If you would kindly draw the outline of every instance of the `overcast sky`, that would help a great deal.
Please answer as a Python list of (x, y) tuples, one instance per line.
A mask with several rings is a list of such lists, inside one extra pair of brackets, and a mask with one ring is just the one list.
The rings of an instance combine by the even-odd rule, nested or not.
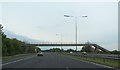
[[(7, 3), (2, 3), (2, 17), (1, 17), (3, 22), (0, 22), (3, 24), (4, 28), (5, 29), (6, 29), (20, 35), (26, 36), (33, 39), (46, 41), (55, 42), (60, 42), (60, 33), (62, 36), (62, 41), (65, 42), (75, 42), (75, 18), (73, 17), (69, 18), (65, 18), (63, 14), (67, 14), (71, 16), (77, 16), (78, 32), (78, 42), (84, 43), (88, 41), (96, 43), (109, 50), (119, 49), (118, 48), (118, 3), (116, 2), (37, 2), (24, 2), (26, 3), (20, 2), (5, 2)], [(86, 15), (89, 17), (85, 18), (81, 17), (84, 15)], [(59, 34), (57, 37), (56, 34)]]

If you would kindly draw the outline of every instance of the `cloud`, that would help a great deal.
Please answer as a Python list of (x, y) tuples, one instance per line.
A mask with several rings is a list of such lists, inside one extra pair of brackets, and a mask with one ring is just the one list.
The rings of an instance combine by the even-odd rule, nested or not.
[(44, 41), (43, 41), (32, 39), (22, 35), (19, 35), (13, 32), (6, 29), (4, 29), (4, 33), (6, 34), (8, 38), (15, 38), (22, 41), (29, 43), (37, 43), (46, 42)]

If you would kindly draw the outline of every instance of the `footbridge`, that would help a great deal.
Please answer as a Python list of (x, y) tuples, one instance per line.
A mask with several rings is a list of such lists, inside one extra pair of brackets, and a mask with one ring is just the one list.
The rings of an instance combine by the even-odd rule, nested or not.
[(108, 50), (102, 47), (97, 44), (92, 44), (88, 43), (82, 44), (77, 43), (79, 44), (71, 43), (67, 43), (69, 42), (65, 43), (45, 43), (33, 44), (27, 44), (27, 46), (42, 46), (40, 47), (49, 46), (65, 46), (63, 47), (67, 46), (65, 47), (70, 46), (78, 46), (89, 47), (89, 48), (93, 47), (95, 48), (90, 50), (96, 52), (96, 51), (99, 50), (106, 52), (108, 51)]

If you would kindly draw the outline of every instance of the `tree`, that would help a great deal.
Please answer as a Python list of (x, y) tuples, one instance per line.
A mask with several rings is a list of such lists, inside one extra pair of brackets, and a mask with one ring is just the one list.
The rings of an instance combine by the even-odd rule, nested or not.
[(75, 50), (71, 49), (67, 49), (67, 52), (75, 52)]
[[(28, 46), (24, 46), (27, 44), (26, 43), (16, 39), (17, 38), (6, 38), (8, 37), (4, 34), (2, 25), (0, 23), (0, 40), (1, 40), (0, 43), (0, 49), (2, 49), (2, 51), (1, 51), (3, 56), (13, 55), (18, 54), (25, 53), (26, 48), (28, 48)], [(28, 53), (34, 53), (35, 51), (35, 47), (33, 46), (34, 47), (29, 47), (29, 48), (27, 52)], [(3, 39), (1, 39), (1, 38), (2, 38)]]
[(42, 50), (38, 47), (35, 47), (35, 52), (38, 52)]
[(60, 52), (61, 51), (60, 48), (53, 48), (49, 50), (52, 52)]
[(21, 45), (24, 43), (16, 39), (14, 39), (6, 38), (8, 37), (4, 34), (2, 25), (0, 23), (0, 48), (3, 50), (1, 51), (3, 56), (12, 55), (13, 55), (17, 54), (22, 53), (23, 49), (22, 50)]
[(3, 28), (1, 24), (0, 25), (0, 34), (2, 34), (2, 30)]
[[(1, 51), (2, 47), (2, 28), (3, 28), (1, 24), (0, 25), (0, 53), (2, 53), (2, 49)], [(1, 54), (0, 54), (1, 57), (3, 55)]]
[(114, 50), (110, 52), (112, 53), (110, 54), (120, 54), (120, 51)]
[(91, 47), (89, 46), (86, 46), (82, 47), (81, 53), (82, 52), (91, 52)]

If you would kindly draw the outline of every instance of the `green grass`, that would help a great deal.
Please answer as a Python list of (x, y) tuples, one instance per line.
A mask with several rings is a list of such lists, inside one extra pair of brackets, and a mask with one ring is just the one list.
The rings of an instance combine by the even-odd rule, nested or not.
[(27, 56), (27, 54), (17, 54), (17, 55), (5, 56), (2, 57), (3, 60), (10, 60), (18, 58), (24, 58), (22, 57)]
[(10, 59), (14, 57), (15, 56), (6, 56), (2, 57), (2, 59)]
[(109, 66), (115, 68), (120, 68), (119, 64), (120, 62), (120, 61), (116, 60), (105, 59), (101, 58), (94, 58), (82, 56), (76, 56), (68, 54), (64, 54), (64, 55), (68, 55), (79, 59), (87, 61), (96, 63)]

